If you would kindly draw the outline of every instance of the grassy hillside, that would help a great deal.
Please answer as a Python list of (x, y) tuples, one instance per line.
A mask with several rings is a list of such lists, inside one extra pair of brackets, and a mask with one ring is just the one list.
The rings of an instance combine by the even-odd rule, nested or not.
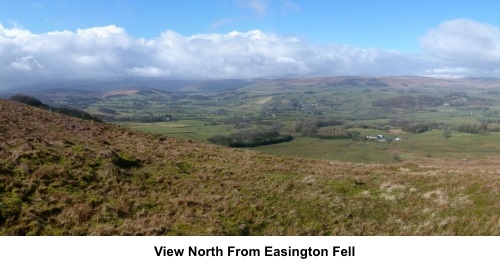
[(476, 165), (434, 162), (424, 165), (406, 163), (384, 164), (365, 164), (271, 156), (243, 150), (227, 148), (130, 130), (122, 127), (72, 118), (5, 100), (0, 101), (0, 235), (500, 235), (499, 169), (493, 162)]
[[(356, 163), (383, 163), (397, 161), (413, 162), (431, 159), (475, 160), (494, 159), (500, 149), (498, 138), (500, 130), (500, 79), (465, 78), (447, 79), (424, 77), (318, 77), (314, 78), (268, 79), (248, 81), (213, 81), (150, 83), (131, 82), (127, 85), (120, 81), (114, 86), (100, 87), (101, 93), (79, 90), (69, 84), (48, 90), (43, 86), (31, 92), (48, 104), (61, 107), (77, 107), (108, 122), (113, 122), (132, 129), (205, 143), (234, 134), (246, 135), (251, 130), (265, 131), (270, 130), (294, 137), (294, 141), (258, 147), (254, 149), (265, 154), (299, 157), (310, 159), (337, 160)], [(389, 138), (400, 137), (402, 142), (375, 143), (368, 141), (366, 137), (381, 134)], [(78, 88), (84, 84), (74, 83)]]

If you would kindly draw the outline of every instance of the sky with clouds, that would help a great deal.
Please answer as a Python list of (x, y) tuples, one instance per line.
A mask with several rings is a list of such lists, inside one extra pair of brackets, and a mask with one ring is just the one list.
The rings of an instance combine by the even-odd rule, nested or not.
[(58, 79), (130, 78), (143, 77), (178, 79), (272, 78), (281, 77), (357, 75), (447, 75), (500, 77), (500, 18), (497, 14), (500, 9), (500, 1), (456, 1), (336, 0), (327, 1), (285, 0), (140, 1), (124, 0), (88, 0), (14, 1), (0, 0), (0, 89)]

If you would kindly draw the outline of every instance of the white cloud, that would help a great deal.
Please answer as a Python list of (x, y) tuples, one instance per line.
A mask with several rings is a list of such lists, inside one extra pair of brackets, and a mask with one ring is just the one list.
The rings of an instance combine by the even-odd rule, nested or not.
[(163, 77), (168, 77), (172, 74), (168, 71), (165, 71), (153, 66), (149, 66), (145, 67), (135, 67), (126, 70), (127, 73), (133, 76), (148, 77), (152, 77), (156, 78)]
[(271, 0), (235, 0), (236, 4), (241, 7), (244, 8), (249, 8), (251, 9), (260, 17), (264, 16), (267, 12), (269, 7), (269, 1)]
[(300, 11), (300, 7), (295, 2), (288, 0), (282, 0), (281, 3), (281, 5), (282, 9), (287, 10), (296, 11)]
[(429, 69), (425, 70), (426, 73), (431, 74), (437, 74), (435, 75), (442, 74), (466, 74), (471, 72), (471, 69), (462, 67), (445, 67), (443, 68), (439, 68)]
[(11, 63), (10, 65), (15, 69), (26, 71), (31, 71), (35, 69), (40, 69), (40, 70), (44, 69), (43, 65), (39, 62), (32, 56), (25, 56)]
[(493, 26), (466, 20), (459, 20), (442, 24), (422, 38), (422, 46), (428, 54), (410, 54), (374, 48), (364, 49), (348, 45), (317, 45), (294, 36), (284, 36), (266, 33), (258, 30), (243, 32), (234, 31), (222, 34), (200, 34), (187, 36), (168, 30), (155, 39), (134, 38), (127, 33), (125, 29), (115, 26), (98, 27), (71, 31), (61, 31), (37, 34), (18, 27), (7, 28), (0, 24), (0, 86), (17, 85), (25, 83), (36, 83), (48, 79), (69, 78), (136, 77), (153, 77), (186, 79), (201, 78), (265, 78), (297, 76), (376, 75), (426, 75), (430, 74), (485, 75), (500, 75), (499, 29)]
[(500, 70), (500, 28), (493, 25), (481, 23), (467, 19), (459, 19), (445, 22), (440, 25), (436, 28), (429, 31), (426, 35), (421, 38), (421, 44), (423, 49), (433, 56), (442, 60), (446, 63), (447, 67), (443, 68), (451, 70), (455, 69), (467, 72), (475, 72), (487, 74)]

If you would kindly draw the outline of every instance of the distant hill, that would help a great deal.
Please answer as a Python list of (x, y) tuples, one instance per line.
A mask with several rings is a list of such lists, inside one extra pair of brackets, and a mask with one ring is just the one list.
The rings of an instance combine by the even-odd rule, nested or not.
[(255, 79), (249, 80), (241, 79), (195, 80), (143, 79), (105, 79), (52, 81), (33, 85), (16, 87), (0, 91), (0, 98), (8, 98), (15, 93), (22, 93), (34, 96), (46, 102), (59, 98), (71, 97), (83, 103), (78, 108), (86, 108), (90, 102), (96, 102), (101, 98), (118, 91), (153, 91), (176, 92), (204, 92), (237, 89), (280, 90), (287, 87), (318, 87), (325, 86), (393, 88), (397, 89), (440, 88), (500, 89), (500, 78), (454, 77), (398, 76), (365, 77), (361, 76), (342, 76), (340, 77), (303, 77), (272, 79)]
[(498, 189), (500, 185), (497, 167), (494, 163), (468, 166), (460, 162), (438, 162), (434, 165), (418, 165), (410, 163), (401, 163), (382, 165), (358, 164), (268, 156), (249, 151), (221, 147), (137, 132), (113, 125), (82, 120), (65, 116), (11, 101), (0, 100), (0, 235), (500, 235)]
[(77, 92), (86, 91), (102, 93), (114, 90), (131, 89), (136, 89), (140, 90), (147, 89), (153, 89), (171, 91), (182, 90), (186, 89), (193, 90), (212, 90), (227, 89), (246, 86), (257, 82), (253, 80), (225, 79), (217, 80), (181, 80), (159, 79), (93, 79), (91, 80), (64, 80), (47, 82), (26, 86), (12, 87), (8, 91), (14, 92), (20, 92), (32, 94), (34, 92), (45, 91), (48, 93), (55, 93), (63, 91), (70, 91)]
[(443, 78), (419, 76), (388, 76), (374, 77), (352, 76), (345, 77), (310, 77), (298, 78), (278, 79), (260, 80), (249, 85), (249, 88), (256, 87), (256, 88), (265, 86), (270, 89), (281, 88), (288, 86), (333, 86), (356, 87), (356, 86), (385, 88), (385, 87), (410, 89), (415, 88), (479, 88), (483, 89), (496, 88), (500, 88), (500, 78)]

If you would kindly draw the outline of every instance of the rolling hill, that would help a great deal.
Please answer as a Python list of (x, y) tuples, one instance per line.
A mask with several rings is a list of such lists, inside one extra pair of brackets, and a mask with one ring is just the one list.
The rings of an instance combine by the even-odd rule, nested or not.
[(499, 168), (493, 163), (471, 165), (450, 162), (443, 164), (437, 161), (422, 165), (409, 162), (390, 164), (360, 164), (264, 155), (252, 151), (233, 149), (139, 132), (113, 125), (72, 118), (10, 101), (0, 100), (0, 235), (500, 235), (499, 197), (500, 189)]

